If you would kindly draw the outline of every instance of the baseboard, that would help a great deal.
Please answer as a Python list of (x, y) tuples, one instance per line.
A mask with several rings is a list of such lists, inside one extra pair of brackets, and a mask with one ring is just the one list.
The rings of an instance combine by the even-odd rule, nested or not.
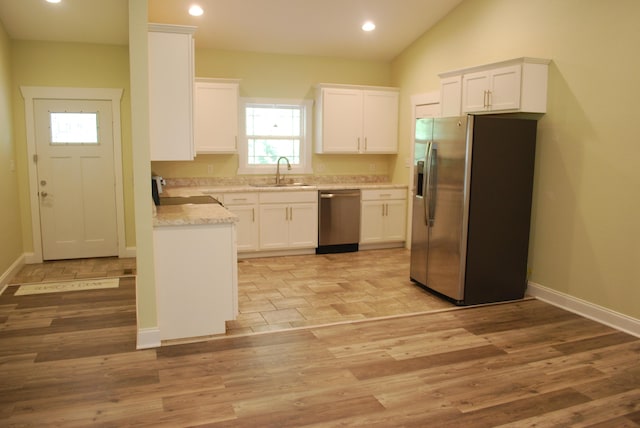
[(238, 252), (237, 256), (238, 260), (254, 258), (272, 257), (281, 256), (289, 256), (304, 255), (315, 254), (315, 248), (306, 248), (302, 249), (280, 250), (263, 251), (243, 252)]
[(18, 272), (25, 264), (25, 254), (23, 254), (18, 257), (0, 277), (0, 295), (4, 292), (9, 282)]
[(136, 257), (136, 247), (126, 247), (123, 252), (119, 254), (119, 258), (132, 258)]
[(398, 242), (375, 243), (367, 244), (359, 244), (359, 249), (364, 251), (369, 250), (386, 249), (397, 248), (401, 248), (405, 247), (405, 241)]
[(137, 344), (136, 349), (140, 350), (145, 349), (156, 348), (161, 346), (161, 339), (160, 332), (159, 328), (156, 327), (152, 328), (139, 328), (137, 335)]
[(640, 337), (640, 320), (628, 316), (589, 302), (529, 281), (527, 290), (527, 294), (548, 303), (593, 320), (608, 326), (635, 336)]
[(41, 263), (43, 262), (41, 254), (40, 255), (36, 255), (36, 254), (32, 252), (30, 253), (26, 253), (24, 254), (25, 264), (32, 264)]

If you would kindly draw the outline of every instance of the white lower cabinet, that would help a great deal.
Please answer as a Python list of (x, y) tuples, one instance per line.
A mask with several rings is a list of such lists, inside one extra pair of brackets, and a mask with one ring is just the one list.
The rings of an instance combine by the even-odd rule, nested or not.
[(260, 193), (260, 208), (259, 249), (264, 250), (274, 250), (308, 248), (315, 248), (317, 244), (317, 191), (307, 191), (285, 192), (280, 191)]
[(237, 232), (237, 250), (239, 253), (255, 251), (259, 250), (259, 226), (260, 212), (258, 202), (259, 198), (257, 193), (229, 193), (223, 195), (223, 202), (226, 208), (240, 218), (236, 224)]
[(238, 311), (237, 282), (237, 255), (235, 245), (235, 225), (231, 223), (204, 225), (187, 225), (155, 227), (153, 231), (155, 276), (158, 307), (158, 321), (161, 339), (166, 340), (206, 336), (225, 332), (225, 321), (235, 319)]
[(361, 231), (360, 244), (377, 244), (397, 242), (404, 242), (406, 239), (406, 190), (400, 189), (392, 189), (390, 190), (363, 190), (361, 196), (361, 223), (360, 227)]

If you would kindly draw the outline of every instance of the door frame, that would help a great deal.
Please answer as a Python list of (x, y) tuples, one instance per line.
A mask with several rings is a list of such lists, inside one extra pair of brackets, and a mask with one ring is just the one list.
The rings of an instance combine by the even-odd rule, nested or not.
[(417, 118), (417, 107), (423, 105), (439, 105), (441, 102), (440, 95), (440, 91), (433, 91), (433, 92), (411, 95), (411, 126), (409, 158), (407, 204), (407, 219), (405, 248), (410, 249), (411, 247), (412, 220), (413, 204), (413, 200), (412, 196), (413, 192), (413, 180), (414, 168), (413, 164), (414, 154), (414, 146), (413, 141), (415, 134), (415, 122)]
[(120, 104), (123, 92), (122, 88), (86, 88), (64, 87), (41, 87), (21, 86), (20, 90), (25, 101), (25, 114), (29, 185), (29, 197), (30, 205), (33, 253), (25, 255), (26, 264), (43, 263), (42, 239), (40, 225), (40, 209), (38, 195), (37, 169), (35, 159), (36, 149), (34, 101), (42, 99), (73, 100), (91, 100), (110, 101), (112, 110), (112, 127), (114, 159), (114, 175), (115, 181), (118, 251), (118, 257), (134, 257), (127, 251), (125, 239), (125, 226), (122, 157), (121, 123)]

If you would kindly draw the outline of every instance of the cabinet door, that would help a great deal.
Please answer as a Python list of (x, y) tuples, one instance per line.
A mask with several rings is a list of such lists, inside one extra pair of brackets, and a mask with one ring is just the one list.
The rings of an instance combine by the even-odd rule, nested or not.
[(362, 142), (362, 123), (363, 119), (362, 102), (362, 91), (345, 89), (324, 88), (322, 91), (322, 153), (358, 153)]
[(313, 248), (317, 247), (318, 234), (317, 215), (318, 211), (317, 204), (292, 204), (289, 208), (289, 246), (292, 248)]
[(386, 202), (385, 213), (385, 228), (384, 239), (390, 241), (404, 241), (406, 238), (406, 204), (404, 200), (391, 200)]
[(360, 243), (375, 243), (384, 241), (384, 203), (381, 201), (362, 201), (361, 206), (361, 232)]
[(238, 120), (238, 83), (195, 82), (195, 107), (194, 136), (196, 153), (233, 153), (237, 151)]
[(520, 108), (521, 80), (521, 64), (512, 66), (495, 69), (491, 71), (491, 80), (490, 93), (488, 102), (491, 111), (504, 110), (514, 110)]
[(398, 148), (398, 93), (390, 91), (364, 91), (363, 96), (363, 133), (364, 141), (359, 151), (369, 153), (396, 153)]
[(151, 160), (193, 160), (194, 155), (193, 136), (193, 47), (191, 34), (173, 33), (167, 33), (152, 31), (148, 33), (149, 65), (149, 120), (150, 154)]
[(462, 76), (454, 76), (452, 77), (441, 79), (441, 117), (455, 117), (461, 115), (462, 80)]
[(234, 214), (238, 216), (240, 220), (236, 223), (237, 237), (237, 248), (238, 252), (254, 251), (258, 249), (259, 227), (259, 214), (257, 205), (239, 205), (237, 206), (227, 206), (226, 208)]
[(288, 223), (289, 215), (288, 211), (289, 206), (285, 204), (275, 204), (271, 205), (260, 205), (260, 233), (260, 249), (266, 250), (287, 248), (289, 244), (289, 227)]
[(490, 73), (486, 71), (465, 74), (462, 79), (462, 113), (473, 112), (487, 111), (487, 92), (490, 87)]

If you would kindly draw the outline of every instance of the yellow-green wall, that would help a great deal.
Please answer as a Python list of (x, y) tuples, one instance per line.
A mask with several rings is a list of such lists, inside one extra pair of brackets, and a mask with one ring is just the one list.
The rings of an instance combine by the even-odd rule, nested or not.
[(16, 155), (14, 143), (14, 129), (12, 121), (12, 98), (13, 86), (11, 80), (11, 44), (8, 36), (0, 22), (0, 194), (2, 199), (0, 206), (0, 276), (5, 272), (19, 259), (23, 252), (23, 247), (21, 231), (21, 222), (18, 192), (17, 167), (12, 170), (11, 165), (16, 162)]
[(11, 42), (12, 49), (13, 99), (14, 131), (16, 143), (16, 154), (19, 170), (20, 206), (22, 214), (22, 231), (24, 252), (33, 252), (29, 195), (28, 190), (28, 172), (24, 99), (19, 90), (20, 86), (84, 87), (97, 88), (123, 88), (124, 92), (121, 102), (121, 116), (123, 168), (123, 181), (126, 219), (125, 223), (126, 247), (135, 247), (135, 229), (133, 211), (131, 144), (131, 126), (128, 47), (80, 43), (59, 43), (24, 41), (15, 40)]
[[(197, 77), (241, 79), (240, 90), (240, 97), (290, 98), (295, 99), (314, 99), (314, 85), (321, 83), (332, 83), (383, 86), (390, 86), (390, 63), (375, 61), (360, 61), (321, 57), (234, 52), (204, 49), (197, 49), (195, 65)], [(152, 167), (154, 172), (165, 177), (227, 177), (236, 175), (238, 166), (238, 155), (198, 155), (193, 162), (153, 162)], [(387, 155), (359, 155), (347, 156), (315, 155), (311, 158), (315, 174), (322, 175), (377, 174), (390, 174), (389, 166), (395, 163), (395, 156)], [(211, 165), (213, 172), (208, 172)]]
[(402, 87), (400, 140), (402, 149), (393, 171), (393, 181), (408, 181), (401, 160), (408, 156), (411, 127), (410, 95), (440, 89), (437, 73), (455, 69), (523, 56), (550, 58), (548, 113), (539, 121), (529, 263), (533, 282), (624, 314), (640, 320), (640, 223), (638, 219), (640, 207), (640, 141), (637, 128), (638, 102), (640, 98), (640, 25), (640, 3), (636, 0), (467, 0), (396, 59), (392, 63), (392, 84)]

